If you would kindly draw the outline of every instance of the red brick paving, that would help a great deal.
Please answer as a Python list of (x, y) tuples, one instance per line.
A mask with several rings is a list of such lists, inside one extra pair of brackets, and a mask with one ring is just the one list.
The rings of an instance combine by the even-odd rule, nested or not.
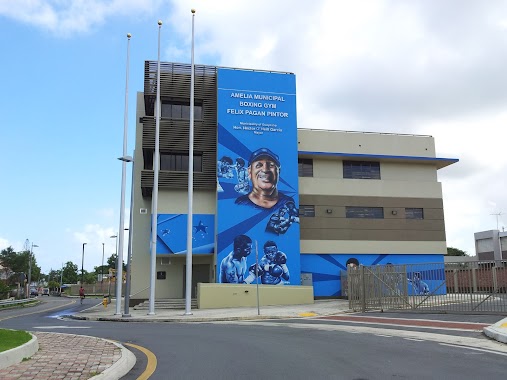
[(475, 323), (432, 320), (409, 319), (378, 317), (358, 316), (326, 316), (318, 318), (321, 319), (355, 322), (360, 322), (378, 324), (391, 324), (416, 327), (434, 327), (450, 329), (462, 329), (467, 330), (480, 331), (485, 327), (489, 326), (489, 324)]

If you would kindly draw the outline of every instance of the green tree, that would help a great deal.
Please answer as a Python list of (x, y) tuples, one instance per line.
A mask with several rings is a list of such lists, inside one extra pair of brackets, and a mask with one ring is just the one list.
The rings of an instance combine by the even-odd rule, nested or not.
[(0, 280), (0, 300), (8, 297), (8, 296), (10, 289), (10, 288), (4, 280)]
[[(107, 260), (108, 268), (116, 269), (117, 256), (116, 254), (112, 254)], [(122, 265), (123, 271), (126, 271), (126, 265), (123, 261), (123, 267)]]
[(95, 266), (94, 269), (95, 274), (97, 277), (101, 275), (102, 274), (103, 274), (105, 278), (108, 275), (109, 267), (108, 265), (105, 265), (101, 266)]
[[(19, 274), (24, 273), (27, 277), (29, 272), (30, 260), (30, 251), (15, 252), (12, 247), (9, 247), (0, 251), (0, 262), (5, 269), (3, 270), (6, 272), (12, 273), (6, 282), (11, 285), (12, 285), (19, 281)], [(32, 256), (31, 275), (32, 281), (39, 278), (41, 269), (37, 266), (35, 256)]]
[(48, 282), (48, 288), (54, 291), (58, 290), (60, 286), (60, 283), (58, 281), (52, 280)]
[(97, 278), (95, 272), (87, 272), (85, 269), (83, 278), (85, 284), (94, 284), (97, 282)]
[(70, 284), (75, 284), (77, 283), (79, 278), (78, 271), (78, 266), (69, 260), (64, 266), (63, 269), (63, 283)]
[(450, 256), (467, 256), (467, 252), (459, 249), (457, 248), (452, 247), (448, 247), (447, 250), (447, 255)]

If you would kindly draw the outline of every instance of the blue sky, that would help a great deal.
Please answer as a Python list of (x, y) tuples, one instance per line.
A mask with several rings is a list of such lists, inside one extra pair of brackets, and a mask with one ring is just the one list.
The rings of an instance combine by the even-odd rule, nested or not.
[[(3, 115), (0, 130), (0, 249), (10, 246), (20, 251), (27, 239), (40, 247), (35, 249), (36, 260), (45, 272), (70, 260), (80, 266), (82, 243), (87, 242), (84, 266), (88, 271), (101, 264), (103, 242), (107, 259), (115, 250), (114, 239), (108, 238), (119, 229), (121, 166), (124, 112), (127, 33), (132, 33), (130, 62), (128, 154), (132, 154), (134, 143), (136, 91), (142, 91), (144, 60), (157, 60), (157, 20), (162, 19), (162, 61), (190, 62), (191, 7), (196, 7), (196, 63), (294, 72), (298, 82), (298, 127), (398, 133), (427, 134), (435, 137), (438, 157), (460, 158), (460, 163), (438, 171), (443, 187), (448, 245), (473, 253), (473, 232), (496, 228), (495, 213), (507, 212), (505, 143), (507, 90), (507, 5), (500, 1), (481, 2), (424, 0), (407, 2), (370, 0), (360, 2), (321, 0), (310, 2), (254, 0), (179, 1), (149, 0), (0, 0), (0, 41), (2, 50), (0, 107)], [(499, 216), (499, 228), (507, 223), (505, 216)], [(128, 169), (127, 188), (131, 182)]]

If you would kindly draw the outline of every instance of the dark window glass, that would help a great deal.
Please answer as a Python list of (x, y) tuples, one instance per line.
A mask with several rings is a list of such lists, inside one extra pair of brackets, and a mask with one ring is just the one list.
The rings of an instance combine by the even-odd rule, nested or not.
[(346, 206), (346, 218), (357, 218), (380, 219), (384, 219), (384, 212), (382, 207), (360, 207)]
[(356, 161), (343, 161), (343, 177), (349, 179), (380, 179), (380, 162)]
[(168, 118), (170, 118), (172, 114), (172, 105), (170, 104), (166, 104), (162, 103), (161, 106), (161, 117)]
[[(190, 118), (190, 102), (183, 101), (179, 100), (162, 100), (161, 109), (161, 117), (166, 118), (182, 119), (189, 120)], [(194, 120), (202, 120), (202, 104), (194, 104)]]
[[(179, 154), (161, 153), (160, 158), (160, 170), (175, 171), (184, 171), (188, 172), (188, 154)], [(202, 154), (194, 154), (194, 158), (193, 162), (194, 172), (202, 172)]]
[(182, 105), (178, 104), (172, 104), (171, 110), (172, 110), (171, 116), (169, 117), (176, 118), (182, 118)]
[(194, 118), (197, 120), (201, 120), (203, 119), (202, 110), (202, 106), (198, 105), (194, 105)]
[(315, 206), (313, 205), (300, 205), (299, 208), (299, 215), (305, 217), (315, 217)]
[(298, 159), (298, 176), (301, 177), (313, 177), (313, 160), (311, 159)]
[(405, 215), (406, 219), (424, 219), (424, 215), (423, 210), (422, 208), (405, 208)]
[[(190, 120), (190, 106), (188, 105), (182, 105), (181, 108), (182, 112), (181, 114), (181, 118)], [(194, 112), (194, 119), (195, 117), (195, 110)]]

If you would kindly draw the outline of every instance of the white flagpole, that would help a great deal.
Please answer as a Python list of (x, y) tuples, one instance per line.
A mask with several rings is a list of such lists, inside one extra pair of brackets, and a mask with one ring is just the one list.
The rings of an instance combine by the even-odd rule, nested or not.
[(158, 23), (159, 28), (158, 33), (158, 47), (157, 70), (157, 88), (155, 112), (156, 121), (155, 142), (155, 148), (153, 160), (154, 181), (152, 195), (152, 209), (151, 232), (151, 238), (150, 253), (151, 257), (150, 278), (149, 315), (155, 315), (155, 286), (156, 264), (156, 253), (157, 231), (158, 199), (158, 190), (159, 168), (160, 155), (159, 150), (160, 120), (160, 41), (160, 37), (162, 22), (160, 19)]
[(131, 35), (129, 32), (127, 35), (128, 40), (127, 47), (126, 80), (125, 99), (124, 122), (123, 150), (121, 159), (122, 163), (121, 201), (120, 209), (119, 236), (119, 242), (116, 273), (116, 308), (115, 315), (121, 315), (121, 306), (123, 277), (123, 251), (124, 229), (125, 199), (126, 177), (126, 166), (128, 161), (127, 154), (128, 121), (128, 92), (129, 70), (129, 63), (130, 41)]
[(190, 114), (189, 137), (189, 155), (188, 168), (189, 172), (188, 181), (188, 209), (187, 232), (187, 242), (186, 265), (186, 283), (185, 302), (186, 306), (185, 311), (185, 315), (192, 315), (191, 308), (192, 273), (192, 227), (193, 211), (193, 161), (194, 127), (194, 27), (195, 9), (191, 9), (192, 17), (191, 61), (191, 77), (190, 100)]

